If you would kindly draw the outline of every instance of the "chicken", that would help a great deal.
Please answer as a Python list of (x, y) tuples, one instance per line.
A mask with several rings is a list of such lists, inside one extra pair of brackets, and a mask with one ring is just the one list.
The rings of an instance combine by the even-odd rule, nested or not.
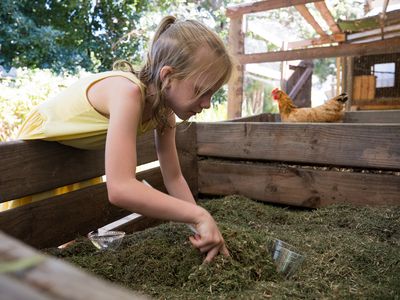
[(273, 98), (278, 101), (279, 105), (279, 109), (282, 122), (336, 122), (341, 121), (344, 115), (344, 103), (348, 100), (348, 96), (345, 92), (329, 100), (323, 104), (319, 106), (312, 108), (297, 108), (292, 101), (288, 95), (283, 91), (277, 88), (272, 91)]

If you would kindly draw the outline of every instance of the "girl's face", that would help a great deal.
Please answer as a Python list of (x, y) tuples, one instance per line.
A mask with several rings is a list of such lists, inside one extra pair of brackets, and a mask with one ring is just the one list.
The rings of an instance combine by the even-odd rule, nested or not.
[(213, 82), (213, 75), (209, 78), (201, 79), (200, 80), (188, 79), (179, 80), (175, 79), (171, 80), (170, 85), (166, 92), (166, 100), (167, 104), (181, 120), (186, 120), (196, 114), (201, 112), (202, 110), (210, 107), (211, 99), (212, 95), (216, 92), (217, 88), (213, 88), (207, 91), (202, 94), (201, 91), (204, 91), (206, 86), (207, 87), (215, 85), (215, 81)]

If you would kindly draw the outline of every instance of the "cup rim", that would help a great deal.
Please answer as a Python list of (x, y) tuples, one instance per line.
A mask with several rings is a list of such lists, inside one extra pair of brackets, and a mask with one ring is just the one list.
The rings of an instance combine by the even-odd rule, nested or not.
[(115, 235), (115, 238), (122, 238), (124, 237), (126, 233), (123, 231), (108, 231), (100, 232), (96, 230), (88, 233), (87, 235), (89, 239), (100, 239), (109, 237), (110, 233), (111, 235)]

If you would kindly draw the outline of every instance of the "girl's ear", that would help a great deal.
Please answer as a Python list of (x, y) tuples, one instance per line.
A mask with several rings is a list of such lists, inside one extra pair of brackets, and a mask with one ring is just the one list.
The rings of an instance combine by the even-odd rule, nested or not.
[(166, 80), (168, 80), (169, 74), (170, 76), (173, 70), (173, 68), (169, 66), (165, 66), (161, 68), (160, 73), (160, 78), (163, 83)]

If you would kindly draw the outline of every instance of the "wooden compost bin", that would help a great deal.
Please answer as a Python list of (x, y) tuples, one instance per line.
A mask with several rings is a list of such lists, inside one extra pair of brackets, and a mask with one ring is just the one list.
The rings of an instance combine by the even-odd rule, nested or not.
[[(218, 195), (241, 194), (250, 198), (275, 203), (308, 207), (320, 207), (335, 203), (351, 203), (359, 205), (400, 205), (400, 111), (346, 112), (345, 122), (332, 124), (313, 123), (281, 124), (278, 115), (263, 114), (230, 122), (208, 123), (193, 123), (189, 126), (177, 127), (177, 144), (182, 170), (194, 195)], [(0, 213), (0, 255), (0, 259), (8, 260), (37, 255), (37, 251), (27, 247), (43, 248), (57, 246), (131, 214), (129, 211), (115, 207), (108, 202), (105, 182), (72, 192), (36, 202)], [(54, 188), (104, 175), (104, 151), (85, 151), (50, 142), (36, 141), (27, 142), (15, 141), (0, 144), (0, 202), (50, 190)], [(85, 280), (72, 280), (70, 275), (62, 282), (53, 279), (68, 273), (64, 268), (52, 263), (50, 258), (27, 271), (23, 277), (12, 273), (0, 274), (0, 287), (11, 295), (17, 295), (15, 288), (20, 287), (45, 295), (64, 295), (70, 291), (72, 299), (98, 298), (96, 293)], [(157, 160), (152, 132), (138, 138), (138, 166)], [(142, 216), (116, 227), (129, 233), (155, 225), (160, 222)], [(137, 173), (138, 178), (147, 180), (153, 187), (165, 191), (159, 166)], [(113, 296), (113, 289), (119, 289), (113, 286), (102, 290), (105, 298)], [(65, 280), (71, 280), (69, 287), (65, 289)], [(67, 268), (72, 266), (59, 262)], [(89, 279), (93, 276), (85, 274)]]

